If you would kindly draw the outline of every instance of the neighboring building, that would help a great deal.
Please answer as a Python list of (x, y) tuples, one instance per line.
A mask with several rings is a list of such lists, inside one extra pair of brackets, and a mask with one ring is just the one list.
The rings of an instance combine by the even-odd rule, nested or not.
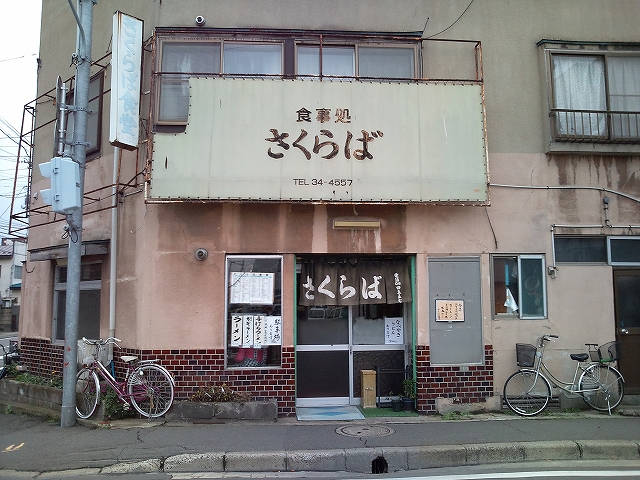
[(20, 307), (22, 278), (23, 274), (23, 268), (27, 255), (27, 240), (18, 238), (14, 239), (3, 238), (0, 245), (0, 290), (2, 293), (2, 302), (0, 306), (0, 331), (7, 332), (17, 332)]
[[(201, 385), (224, 382), (259, 399), (277, 399), (281, 415), (291, 414), (298, 405), (360, 404), (360, 370), (381, 368), (378, 394), (398, 393), (404, 367), (417, 376), (417, 410), (431, 414), (446, 403), (483, 403), (497, 407), (505, 378), (515, 370), (515, 342), (533, 343), (545, 332), (560, 335), (548, 350), (552, 363), (591, 342), (620, 341), (627, 393), (640, 393), (640, 242), (640, 3), (609, 0), (506, 2), (499, 0), (312, 1), (306, 0), (170, 0), (142, 2), (100, 0), (94, 7), (90, 131), (86, 173), (79, 336), (108, 337), (111, 323), (127, 352), (160, 359), (176, 376), (178, 398), (186, 398)], [(24, 362), (32, 372), (43, 374), (60, 368), (64, 331), (67, 241), (62, 216), (50, 212), (36, 193), (49, 183), (32, 169), (29, 249), (20, 332)], [(73, 88), (76, 23), (66, 0), (44, 1), (33, 165), (49, 161), (53, 143), (53, 89), (59, 75)], [(141, 93), (139, 123), (124, 109), (115, 117), (128, 134), (140, 127), (132, 149), (115, 150), (109, 143), (112, 17), (117, 10), (144, 21)], [(110, 252), (113, 171), (117, 172), (117, 252)], [(110, 263), (116, 261), (115, 316), (110, 320)], [(123, 72), (122, 86), (135, 87), (138, 72)], [(129, 35), (137, 28), (124, 22)]]

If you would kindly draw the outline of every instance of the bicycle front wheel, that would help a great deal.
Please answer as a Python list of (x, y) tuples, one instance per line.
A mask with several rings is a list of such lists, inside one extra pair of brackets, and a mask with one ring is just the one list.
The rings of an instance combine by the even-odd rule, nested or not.
[(546, 378), (534, 370), (523, 369), (511, 375), (505, 383), (503, 391), (503, 398), (507, 405), (514, 413), (524, 416), (533, 416), (538, 414), (544, 410), (548, 404), (551, 397), (551, 386)]
[(155, 418), (162, 416), (168, 411), (172, 404), (174, 397), (174, 391), (173, 382), (170, 376), (165, 369), (153, 364), (150, 364), (139, 367), (133, 372), (128, 381), (128, 390), (133, 406), (142, 416)]
[(624, 380), (621, 374), (613, 367), (609, 365), (599, 364), (592, 364), (586, 368), (580, 377), (579, 382), (579, 389), (582, 393), (585, 403), (595, 410), (609, 412), (618, 406), (622, 400), (624, 393)]
[(95, 372), (88, 368), (84, 368), (78, 372), (76, 382), (76, 412), (78, 417), (82, 419), (86, 419), (91, 417), (95, 411), (100, 395), (100, 389), (99, 380)]

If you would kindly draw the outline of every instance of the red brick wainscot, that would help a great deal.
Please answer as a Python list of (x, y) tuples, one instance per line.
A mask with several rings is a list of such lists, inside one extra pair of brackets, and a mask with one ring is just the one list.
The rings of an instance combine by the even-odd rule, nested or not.
[(436, 413), (436, 398), (448, 398), (453, 399), (454, 403), (470, 403), (485, 402), (487, 398), (493, 396), (493, 350), (492, 345), (484, 345), (484, 364), (465, 366), (464, 370), (459, 366), (432, 366), (430, 362), (430, 351), (428, 346), (417, 346), (416, 351), (417, 381), (417, 408), (420, 413)]
[[(176, 382), (175, 396), (176, 400), (186, 400), (202, 386), (226, 384), (236, 391), (250, 393), (253, 400), (260, 401), (277, 400), (279, 416), (295, 415), (295, 384), (294, 347), (282, 347), (281, 367), (242, 369), (224, 369), (225, 349), (201, 350), (142, 350), (123, 348), (117, 351), (115, 364), (116, 376), (118, 380), (124, 379), (125, 365), (118, 358), (122, 355), (136, 355), (142, 360), (156, 359), (173, 374)], [(63, 345), (52, 344), (49, 340), (30, 338), (22, 338), (20, 343), (21, 353), (21, 363), (27, 367), (29, 373), (46, 378), (62, 373), (63, 355)]]

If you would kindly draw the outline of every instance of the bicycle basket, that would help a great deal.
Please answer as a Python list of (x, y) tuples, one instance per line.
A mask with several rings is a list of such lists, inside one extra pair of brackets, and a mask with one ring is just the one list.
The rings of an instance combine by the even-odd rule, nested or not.
[[(93, 356), (98, 348), (98, 345), (92, 345), (85, 343), (81, 340), (78, 340), (77, 360), (78, 366), (85, 365), (90, 365), (93, 361)], [(98, 353), (98, 360), (105, 366), (108, 362), (108, 351), (104, 348), (100, 348), (100, 350)]]
[(521, 367), (533, 367), (536, 353), (537, 350), (535, 346), (529, 344), (525, 344), (517, 343), (516, 347), (517, 365)]
[(618, 360), (618, 342), (612, 341), (614, 342), (609, 342), (600, 346), (597, 351), (598, 353), (598, 361), (603, 362), (612, 362)]

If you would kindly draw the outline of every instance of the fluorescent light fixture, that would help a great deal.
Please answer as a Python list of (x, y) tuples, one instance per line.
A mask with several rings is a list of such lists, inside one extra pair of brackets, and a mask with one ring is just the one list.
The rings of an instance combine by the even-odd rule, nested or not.
[(380, 220), (333, 220), (333, 228), (336, 229), (380, 229)]

